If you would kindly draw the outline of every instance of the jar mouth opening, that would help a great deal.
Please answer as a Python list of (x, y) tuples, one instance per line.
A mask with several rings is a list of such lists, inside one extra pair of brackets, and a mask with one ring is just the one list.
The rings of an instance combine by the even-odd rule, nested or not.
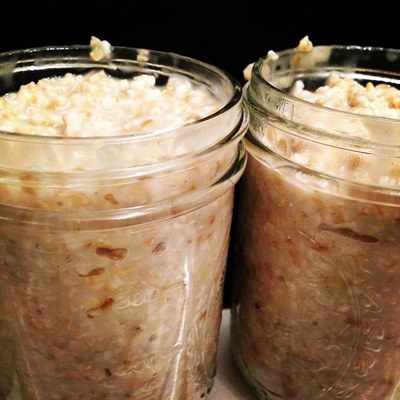
[[(400, 49), (351, 45), (336, 45), (324, 46), (316, 46), (309, 52), (299, 52), (294, 48), (277, 52), (278, 59), (266, 56), (259, 58), (254, 64), (250, 81), (245, 86), (245, 100), (262, 113), (268, 112), (279, 119), (283, 119), (289, 122), (302, 124), (301, 120), (296, 119), (296, 114), (305, 113), (314, 114), (322, 119), (330, 119), (335, 118), (347, 121), (348, 127), (360, 124), (373, 127), (380, 126), (380, 131), (386, 132), (385, 136), (378, 134), (367, 138), (356, 136), (345, 127), (343, 131), (326, 129), (325, 136), (343, 140), (349, 144), (354, 144), (391, 149), (400, 147), (400, 138), (389, 134), (400, 130), (400, 120), (391, 117), (357, 113), (313, 103), (291, 93), (291, 89), (296, 81), (303, 79), (310, 85), (315, 89), (325, 81), (329, 74), (337, 73), (341, 76), (350, 77), (359, 82), (386, 83), (400, 90), (400, 73), (398, 69), (398, 64), (400, 60)], [(272, 109), (265, 106), (272, 101), (279, 104)], [(312, 125), (306, 128), (313, 129)]]
[[(218, 110), (204, 117), (182, 125), (162, 129), (143, 131), (137, 133), (109, 136), (102, 135), (87, 137), (28, 134), (9, 131), (0, 129), (0, 139), (37, 143), (45, 143), (81, 145), (90, 144), (96, 139), (108, 144), (135, 143), (171, 136), (184, 134), (192, 129), (198, 129), (199, 125), (206, 124), (217, 119), (228, 112), (240, 103), (242, 98), (242, 88), (237, 79), (227, 72), (215, 66), (190, 57), (171, 52), (147, 49), (118, 46), (113, 46), (113, 57), (103, 61), (95, 61), (91, 59), (89, 54), (91, 49), (89, 45), (71, 45), (69, 46), (51, 46), (31, 48), (0, 53), (0, 80), (12, 80), (13, 73), (25, 73), (23, 72), (42, 74), (45, 70), (62, 71), (59, 75), (75, 70), (79, 73), (95, 70), (103, 70), (114, 76), (122, 78), (138, 74), (165, 75), (172, 73), (185, 76), (197, 83), (205, 85), (216, 96), (222, 93), (223, 89), (229, 89), (229, 95)], [(146, 54), (147, 60), (145, 61), (139, 57), (142, 53)], [(13, 88), (12, 92), (17, 90), (22, 84), (17, 88)], [(209, 81), (200, 75), (203, 74)], [(50, 74), (46, 77), (54, 76)]]

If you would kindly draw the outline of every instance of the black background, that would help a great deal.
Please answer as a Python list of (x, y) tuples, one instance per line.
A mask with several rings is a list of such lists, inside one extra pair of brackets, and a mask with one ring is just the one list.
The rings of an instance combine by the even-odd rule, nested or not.
[(140, 0), (123, 1), (119, 0), (72, 0), (68, 1), (48, 0), (0, 0), (0, 51), (47, 45), (89, 44), (91, 34), (109, 41), (114, 45), (137, 47), (175, 52), (217, 65), (234, 75), (238, 79), (242, 79), (242, 70), (250, 62), (265, 54), (271, 49), (276, 51), (295, 46), (302, 37), (308, 35), (314, 44), (353, 44), (367, 46), (400, 47), (399, 20), (395, 1), (356, 2), (338, 0), (330, 2), (325, 1), (237, 0), (168, 1)]
[[(57, 45), (88, 44), (92, 35), (108, 40), (112, 45), (145, 48), (180, 53), (218, 66), (234, 76), (242, 83), (242, 71), (247, 64), (266, 54), (271, 49), (276, 51), (296, 46), (301, 38), (307, 34), (314, 44), (341, 44), (400, 48), (400, 27), (395, 1), (358, 2), (344, 1), (288, 1), (274, 0), (264, 1), (244, 0), (222, 1), (215, 0), (189, 1), (162, 1), (74, 0), (68, 1), (46, 0), (0, 0), (0, 52), (31, 47)], [(228, 274), (226, 282), (225, 305), (230, 303), (231, 272), (228, 263)]]

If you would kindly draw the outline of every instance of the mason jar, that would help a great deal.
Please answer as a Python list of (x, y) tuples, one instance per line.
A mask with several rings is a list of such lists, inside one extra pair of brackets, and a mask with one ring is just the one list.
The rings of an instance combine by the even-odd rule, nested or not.
[[(327, 95), (328, 105), (310, 101), (299, 95), (300, 91), (315, 93), (333, 76), (357, 83), (369, 90), (400, 87), (400, 50), (352, 46), (316, 46), (309, 52), (290, 49), (260, 58), (253, 66), (250, 80), (244, 88), (244, 100), (250, 112), (250, 127), (245, 139), (248, 161), (245, 173), (237, 188), (238, 219), (232, 258), (235, 262), (231, 328), (234, 356), (240, 369), (260, 399), (323, 399), (392, 400), (400, 398), (400, 148), (399, 93), (395, 89), (386, 115), (372, 115), (340, 109), (334, 98)], [(371, 94), (369, 99), (358, 99), (361, 105), (376, 100)]]
[[(5, 100), (14, 92), (23, 90), (43, 80), (102, 73), (126, 84), (138, 77), (149, 77), (155, 81), (154, 90), (163, 90), (171, 79), (180, 78), (185, 89), (177, 94), (184, 112), (187, 87), (197, 88), (215, 100), (218, 107), (208, 115), (181, 125), (165, 128), (161, 111), (157, 129), (104, 134), (110, 122), (97, 115), (96, 127), (91, 123), (77, 136), (19, 132), (2, 128), (0, 136), (0, 397), (26, 400), (107, 399), (204, 399), (211, 390), (216, 370), (216, 355), (222, 304), (222, 291), (232, 215), (234, 188), (244, 169), (246, 156), (241, 140), (247, 127), (248, 117), (243, 107), (241, 86), (230, 75), (211, 65), (180, 55), (150, 50), (115, 47), (111, 58), (95, 61), (90, 57), (90, 46), (65, 46), (12, 51), (0, 55), (0, 88)], [(53, 117), (49, 112), (29, 117), (36, 120)], [(1, 103), (0, 119), (8, 121)], [(16, 116), (17, 121), (25, 122), (26, 116)], [(104, 101), (101, 92), (95, 102)], [(31, 102), (29, 89), (24, 95)], [(62, 117), (68, 119), (73, 111)], [(116, 119), (120, 110), (113, 113)], [(73, 101), (72, 95), (65, 101)]]

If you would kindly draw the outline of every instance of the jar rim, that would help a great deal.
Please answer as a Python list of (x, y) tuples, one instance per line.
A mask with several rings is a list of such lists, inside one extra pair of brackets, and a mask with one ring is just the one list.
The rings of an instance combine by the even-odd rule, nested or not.
[[(132, 64), (132, 68), (154, 71), (161, 67), (165, 70), (187, 65), (193, 65), (201, 71), (206, 72), (208, 78), (213, 76), (221, 80), (222, 84), (231, 86), (231, 95), (218, 110), (200, 119), (174, 127), (113, 136), (71, 137), (46, 135), (28, 134), (8, 131), (0, 129), (0, 139), (38, 143), (42, 142), (51, 143), (79, 144), (83, 145), (91, 143), (95, 140), (101, 140), (108, 144), (128, 142), (132, 143), (148, 140), (154, 140), (160, 137), (164, 138), (169, 135), (182, 134), (191, 129), (195, 129), (200, 125), (219, 118), (240, 103), (242, 99), (242, 87), (238, 80), (230, 73), (209, 63), (187, 56), (172, 52), (124, 46), (113, 46), (113, 58), (102, 61), (95, 61), (90, 58), (90, 45), (75, 45), (34, 47), (9, 51), (0, 53), (0, 74), (2, 63), (5, 63), (5, 69), (15, 66), (20, 62), (26, 63), (30, 71), (44, 67), (36, 66), (34, 60), (41, 56), (47, 56), (46, 67), (52, 66), (51, 61), (59, 60), (62, 55), (66, 56), (68, 62), (65, 66), (70, 64), (74, 67), (73, 62), (80, 60), (97, 69), (113, 69), (118, 68), (118, 64), (128, 61)], [(194, 77), (187, 71), (181, 70), (174, 73)], [(146, 51), (147, 62), (136, 57)], [(54, 54), (54, 58), (47, 57)]]
[[(326, 73), (335, 71), (358, 74), (364, 74), (369, 77), (387, 80), (384, 76), (385, 74), (394, 79), (400, 87), (400, 72), (390, 71), (355, 66), (340, 69), (339, 64), (334, 66), (325, 65), (333, 54), (339, 57), (337, 63), (341, 62), (346, 54), (356, 54), (356, 59), (352, 63), (362, 59), (363, 54), (370, 53), (385, 58), (386, 63), (400, 61), (400, 49), (369, 46), (347, 45), (320, 45), (315, 47), (309, 52), (299, 52), (295, 47), (277, 52), (277, 59), (268, 55), (259, 58), (253, 65), (250, 81), (244, 86), (245, 98), (252, 107), (263, 113), (267, 111), (264, 100), (267, 96), (279, 99), (286, 106), (279, 109), (274, 109), (274, 115), (289, 122), (300, 123), (290, 119), (294, 116), (287, 110), (296, 107), (306, 110), (310, 113), (314, 113), (328, 117), (334, 115), (356, 123), (360, 122), (373, 125), (378, 123), (385, 125), (385, 131), (400, 130), (400, 120), (396, 118), (366, 114), (359, 114), (352, 112), (328, 107), (310, 102), (280, 88), (272, 82), (276, 78), (274, 74), (278, 71), (279, 76), (283, 78), (283, 73), (294, 57), (308, 57), (310, 62), (311, 56), (316, 55), (313, 66), (307, 65), (303, 68), (295, 68), (302, 73), (306, 70), (316, 71), (325, 67)], [(335, 140), (342, 139), (348, 144), (353, 145), (362, 144), (367, 147), (391, 149), (400, 149), (400, 137), (393, 143), (389, 143), (379, 138), (364, 138), (357, 136), (343, 136), (340, 132), (325, 132), (325, 137), (330, 137)], [(326, 59), (319, 59), (322, 53), (326, 55)]]

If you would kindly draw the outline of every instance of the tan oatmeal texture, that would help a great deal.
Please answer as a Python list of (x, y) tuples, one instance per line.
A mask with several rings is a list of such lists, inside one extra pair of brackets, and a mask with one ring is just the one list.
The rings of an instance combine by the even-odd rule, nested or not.
[(387, 66), (387, 51), (329, 46), (311, 46), (309, 38), (292, 50), (280, 52), (277, 60), (265, 59), (253, 64), (253, 73), (244, 90), (245, 102), (250, 111), (250, 128), (245, 140), (248, 157), (246, 170), (238, 187), (236, 232), (232, 258), (234, 262), (234, 291), (232, 310), (232, 348), (240, 369), (261, 399), (324, 400), (392, 400), (400, 398), (400, 304), (398, 295), (400, 250), (400, 119), (399, 108), (400, 92), (393, 74), (367, 68), (361, 63), (381, 57)]

